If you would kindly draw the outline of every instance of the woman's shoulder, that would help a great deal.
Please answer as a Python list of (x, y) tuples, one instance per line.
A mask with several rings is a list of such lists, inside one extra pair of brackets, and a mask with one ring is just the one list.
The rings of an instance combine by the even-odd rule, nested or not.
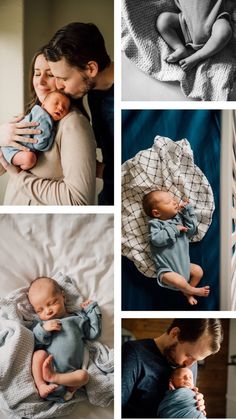
[(70, 112), (59, 122), (58, 127), (58, 128), (65, 125), (70, 124), (74, 124), (72, 123), (79, 124), (77, 123), (81, 124), (86, 125), (91, 127), (89, 120), (77, 109), (76, 108), (72, 108)]

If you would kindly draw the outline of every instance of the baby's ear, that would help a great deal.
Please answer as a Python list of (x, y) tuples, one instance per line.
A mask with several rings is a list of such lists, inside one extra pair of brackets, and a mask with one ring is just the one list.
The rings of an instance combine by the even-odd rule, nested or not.
[(156, 209), (152, 209), (151, 213), (152, 215), (152, 217), (157, 218), (159, 218), (160, 214), (158, 210)]
[(175, 390), (175, 388), (171, 380), (169, 380), (169, 390)]

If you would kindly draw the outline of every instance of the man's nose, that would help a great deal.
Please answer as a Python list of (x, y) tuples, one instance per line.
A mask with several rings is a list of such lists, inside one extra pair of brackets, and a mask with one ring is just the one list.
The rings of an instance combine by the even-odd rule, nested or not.
[(194, 361), (190, 358), (188, 359), (186, 359), (183, 364), (185, 367), (188, 367), (193, 365)]
[(56, 84), (56, 88), (59, 90), (64, 90), (64, 84), (62, 80), (56, 78), (56, 82), (55, 80)]

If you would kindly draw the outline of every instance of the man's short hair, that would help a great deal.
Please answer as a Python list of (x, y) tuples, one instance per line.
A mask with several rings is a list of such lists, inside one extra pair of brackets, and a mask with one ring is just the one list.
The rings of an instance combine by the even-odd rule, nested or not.
[(180, 331), (178, 338), (180, 342), (196, 342), (202, 335), (206, 334), (212, 337), (211, 344), (211, 349), (214, 354), (219, 351), (223, 338), (223, 333), (221, 321), (218, 319), (174, 319), (169, 327), (168, 327), (167, 331), (168, 335), (173, 328), (178, 327)]
[(108, 66), (111, 61), (105, 47), (105, 42), (103, 37), (97, 26), (91, 23), (85, 23), (75, 22), (67, 25), (58, 30), (48, 44), (44, 49), (44, 55), (48, 61), (56, 62), (60, 60), (64, 57), (69, 64), (74, 67), (77, 67), (82, 70), (85, 70), (89, 61), (93, 61), (97, 62), (99, 71), (103, 70)]

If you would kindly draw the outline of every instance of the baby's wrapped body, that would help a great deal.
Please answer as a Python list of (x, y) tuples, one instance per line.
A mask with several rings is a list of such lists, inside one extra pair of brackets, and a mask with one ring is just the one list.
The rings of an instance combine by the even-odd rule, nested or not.
[[(183, 276), (188, 282), (190, 279), (190, 268), (189, 245), (189, 238), (197, 233), (197, 220), (192, 205), (188, 204), (181, 212), (171, 219), (165, 221), (155, 218), (151, 219), (149, 222), (149, 235), (151, 250), (156, 267), (157, 273), (157, 280), (160, 285), (177, 291), (178, 289), (167, 285), (162, 282), (161, 277), (165, 272), (175, 272)], [(182, 232), (178, 230), (177, 225), (183, 225), (188, 228), (188, 232)]]
[(229, 20), (230, 19), (229, 14), (225, 12), (224, 5), (224, 0), (175, 0), (176, 4), (180, 10), (179, 19), (180, 24), (183, 35), (184, 36), (185, 44), (190, 46), (196, 50), (200, 49), (207, 42), (211, 35), (212, 27), (216, 20), (223, 17)]
[(166, 393), (164, 398), (160, 404), (157, 413), (157, 417), (162, 418), (206, 418), (202, 412), (197, 409), (196, 404), (195, 393), (192, 389), (188, 388), (179, 388), (175, 390), (168, 390)]
[[(41, 133), (37, 135), (37, 143), (21, 143), (33, 151), (48, 151), (52, 146), (54, 140), (55, 132), (53, 125), (53, 121), (51, 117), (46, 110), (44, 110), (40, 105), (35, 105), (32, 109), (30, 113), (24, 117), (24, 122), (33, 122), (37, 121), (39, 124), (36, 128), (41, 130)], [(8, 163), (11, 163), (13, 158), (19, 151), (19, 149), (12, 147), (1, 147), (4, 156)], [(35, 136), (25, 135), (25, 137), (33, 137)]]
[(42, 326), (43, 322), (41, 321), (32, 329), (36, 339), (36, 349), (45, 349), (49, 355), (53, 355), (53, 359), (56, 371), (62, 373), (74, 371), (81, 368), (84, 360), (84, 342), (86, 339), (93, 340), (100, 336), (101, 330), (101, 317), (99, 308), (96, 302), (92, 302), (77, 315), (72, 314), (71, 316), (60, 319), (61, 327), (60, 331), (47, 332)]

